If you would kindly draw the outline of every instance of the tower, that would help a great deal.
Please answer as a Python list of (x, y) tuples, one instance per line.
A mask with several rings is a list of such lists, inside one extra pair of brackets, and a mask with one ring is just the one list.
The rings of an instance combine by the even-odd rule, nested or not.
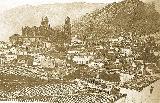
[(44, 18), (42, 18), (41, 25), (47, 27), (49, 27), (49, 23), (48, 25), (49, 21), (47, 16)]
[(66, 38), (65, 41), (70, 44), (71, 40), (71, 29), (70, 18), (67, 16), (66, 20), (65, 18), (64, 31), (64, 37)]
[(71, 28), (70, 19), (67, 15), (67, 18), (65, 19), (64, 32), (65, 35), (70, 36), (71, 34)]

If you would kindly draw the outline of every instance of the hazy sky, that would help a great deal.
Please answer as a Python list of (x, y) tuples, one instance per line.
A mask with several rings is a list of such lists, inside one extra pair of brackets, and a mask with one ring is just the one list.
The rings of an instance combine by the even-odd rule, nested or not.
[(55, 3), (59, 3), (72, 2), (87, 2), (102, 3), (109, 3), (123, 1), (121, 0), (0, 0), (0, 9), (1, 7), (0, 12), (1, 12), (8, 9), (13, 8), (17, 6), (28, 4), (33, 5), (46, 4), (53, 3), (51, 4)]
[[(28, 4), (33, 5), (46, 4), (53, 3), (51, 4), (55, 3), (59, 3), (72, 2), (86, 2), (101, 3), (109, 3), (123, 1), (121, 0), (0, 0), (0, 9), (1, 7), (0, 12), (7, 10), (8, 9), (9, 9), (13, 8), (17, 6)], [(141, 0), (146, 2), (155, 1), (160, 1), (160, 0)]]

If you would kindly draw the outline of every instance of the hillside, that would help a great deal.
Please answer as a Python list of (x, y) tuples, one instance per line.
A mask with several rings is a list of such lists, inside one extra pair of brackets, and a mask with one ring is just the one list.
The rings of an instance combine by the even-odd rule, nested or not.
[(160, 14), (155, 10), (155, 6), (152, 4), (148, 4), (141, 2), (143, 1), (135, 0), (125, 0), (123, 1), (118, 3), (114, 3), (107, 5), (101, 9), (95, 11), (80, 18), (78, 22), (73, 25), (72, 30), (73, 34), (78, 34), (84, 39), (91, 37), (95, 39), (99, 38), (107, 38), (112, 35), (113, 37), (113, 34), (117, 34), (121, 32), (126, 33), (131, 32), (137, 35), (138, 36), (147, 35), (159, 31), (160, 27)]

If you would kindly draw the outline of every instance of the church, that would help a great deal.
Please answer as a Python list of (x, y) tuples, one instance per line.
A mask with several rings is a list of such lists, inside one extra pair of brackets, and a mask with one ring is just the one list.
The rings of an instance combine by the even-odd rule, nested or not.
[(39, 27), (35, 26), (31, 27), (28, 26), (22, 27), (22, 35), (15, 34), (10, 37), (10, 42), (14, 45), (24, 44), (22, 43), (25, 42), (29, 42), (27, 41), (34, 42), (39, 42), (44, 41), (57, 44), (57, 43), (59, 44), (70, 43), (71, 33), (71, 27), (70, 18), (68, 17), (66, 18), (63, 26), (61, 27), (63, 28), (53, 28), (50, 26), (48, 17), (47, 16), (43, 18), (42, 17), (41, 25)]

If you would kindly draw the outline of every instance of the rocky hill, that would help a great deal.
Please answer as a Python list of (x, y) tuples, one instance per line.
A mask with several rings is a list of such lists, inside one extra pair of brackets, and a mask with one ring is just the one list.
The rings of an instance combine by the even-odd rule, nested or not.
[(73, 25), (72, 30), (73, 34), (78, 34), (84, 39), (88, 38), (86, 37), (91, 37), (95, 39), (100, 38), (108, 38), (108, 36), (110, 36), (114, 34), (118, 34), (121, 32), (126, 33), (131, 32), (137, 35), (138, 36), (147, 35), (153, 33), (154, 33), (160, 30), (160, 15), (155, 9), (155, 5), (153, 4), (146, 4), (139, 0), (125, 0), (123, 1), (118, 3), (114, 3), (107, 5), (101, 9), (95, 11), (80, 18), (78, 22)]

